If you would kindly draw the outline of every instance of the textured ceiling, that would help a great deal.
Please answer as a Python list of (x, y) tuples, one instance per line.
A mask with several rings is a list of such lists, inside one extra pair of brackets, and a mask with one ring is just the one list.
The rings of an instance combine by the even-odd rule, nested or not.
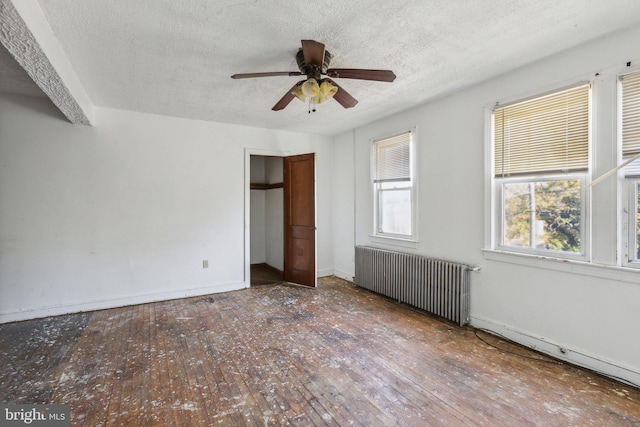
[(9, 52), (0, 43), (0, 92), (40, 97), (47, 97), (44, 93), (30, 78), (27, 74), (13, 58)]
[[(332, 135), (405, 109), (446, 92), (453, 91), (579, 44), (640, 22), (640, 0), (591, 1), (587, 0), (482, 0), (410, 0), (394, 2), (386, 0), (248, 1), (210, 0), (38, 0), (44, 15), (93, 104), (99, 106), (204, 120)], [(295, 100), (283, 111), (274, 112), (270, 109), (300, 77), (290, 77), (232, 80), (229, 76), (235, 73), (297, 70), (294, 56), (302, 39), (313, 39), (324, 43), (333, 56), (332, 67), (390, 69), (398, 76), (394, 83), (338, 79), (338, 83), (360, 102), (352, 109), (344, 109), (335, 101), (320, 105), (316, 113), (308, 114), (305, 104)], [(1, 55), (2, 69), (6, 62)]]

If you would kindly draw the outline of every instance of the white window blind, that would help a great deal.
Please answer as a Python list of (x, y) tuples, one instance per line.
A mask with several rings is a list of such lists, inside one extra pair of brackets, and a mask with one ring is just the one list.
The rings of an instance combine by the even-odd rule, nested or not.
[(534, 175), (564, 172), (588, 171), (589, 113), (589, 85), (587, 84), (526, 101), (494, 109), (494, 158), (495, 177), (505, 177), (521, 175)]
[[(622, 150), (623, 160), (627, 159), (631, 160), (632, 157), (640, 154), (640, 71), (620, 76), (622, 95), (621, 124)], [(624, 170), (626, 177), (640, 177), (640, 158), (626, 166)]]
[(401, 181), (411, 181), (411, 172), (410, 145), (412, 136), (412, 132), (406, 132), (399, 135), (374, 142), (374, 183)]

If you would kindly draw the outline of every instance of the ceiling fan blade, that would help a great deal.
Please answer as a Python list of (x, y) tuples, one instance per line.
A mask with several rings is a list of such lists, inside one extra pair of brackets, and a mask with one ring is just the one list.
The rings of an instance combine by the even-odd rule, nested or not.
[(253, 78), (260, 77), (283, 76), (299, 76), (303, 73), (296, 71), (289, 72), (265, 72), (253, 73), (235, 74), (230, 77), (236, 79)]
[(333, 98), (345, 108), (350, 108), (355, 106), (359, 102), (347, 92), (334, 81), (330, 79), (326, 79), (332, 84), (338, 88), (338, 89)]
[(389, 82), (393, 82), (397, 76), (391, 71), (387, 70), (352, 69), (346, 68), (333, 68), (328, 70), (327, 71), (327, 75), (334, 78), (346, 78), (367, 80)]
[(272, 108), (273, 111), (278, 111), (284, 109), (294, 98), (295, 97), (292, 92), (299, 86), (303, 83), (304, 83), (304, 80), (298, 82), (288, 91), (285, 94)]
[(306, 65), (311, 65), (316, 66), (321, 68), (323, 64), (325, 53), (325, 45), (319, 42), (312, 40), (302, 40), (302, 46), (303, 54)]

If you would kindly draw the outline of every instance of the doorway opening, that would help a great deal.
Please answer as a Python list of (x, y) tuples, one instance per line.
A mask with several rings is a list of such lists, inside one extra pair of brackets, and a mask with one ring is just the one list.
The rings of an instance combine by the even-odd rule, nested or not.
[(285, 281), (315, 288), (317, 282), (316, 261), (315, 176), (315, 153), (285, 156), (270, 152), (257, 152), (246, 149), (245, 176), (247, 181), (245, 197), (245, 282), (247, 286)]
[(250, 160), (250, 276), (251, 286), (276, 283), (284, 280), (284, 194), (283, 157), (251, 155)]

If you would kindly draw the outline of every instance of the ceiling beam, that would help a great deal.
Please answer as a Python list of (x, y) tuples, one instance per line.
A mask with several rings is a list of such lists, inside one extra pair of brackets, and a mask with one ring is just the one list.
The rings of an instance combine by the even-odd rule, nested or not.
[(67, 118), (72, 124), (92, 125), (93, 119), (93, 105), (55, 36), (36, 0), (0, 0), (0, 41), (33, 80)]

